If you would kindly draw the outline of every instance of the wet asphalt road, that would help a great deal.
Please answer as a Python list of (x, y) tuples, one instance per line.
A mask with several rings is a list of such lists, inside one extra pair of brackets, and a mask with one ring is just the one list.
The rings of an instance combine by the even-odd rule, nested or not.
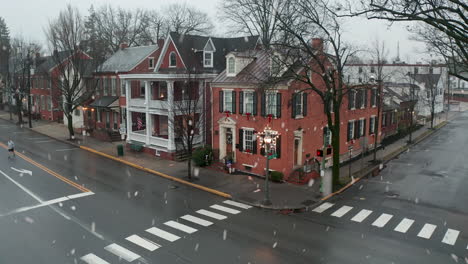
[[(332, 206), (321, 213), (312, 211), (288, 216), (255, 208), (245, 209), (224, 203), (225, 199), (157, 177), (15, 126), (0, 119), (0, 142), (5, 144), (9, 136), (15, 140), (17, 151), (58, 174), (54, 176), (20, 157), (8, 161), (6, 150), (0, 148), (0, 263), (86, 263), (81, 260), (82, 256), (98, 257), (110, 263), (432, 263), (464, 263), (468, 253), (468, 193), (467, 147), (468, 115), (464, 114), (444, 128), (391, 163), (381, 175), (362, 181), (345, 193), (328, 201)], [(169, 236), (157, 236), (144, 230), (155, 227), (181, 238), (172, 242), (167, 240)], [(426, 223), (436, 226), (429, 239), (417, 237)], [(213, 223), (206, 227), (179, 217), (191, 215)], [(391, 215), (391, 219), (381, 228), (372, 225), (383, 213)], [(404, 232), (394, 231), (404, 218), (415, 221)], [(192, 228), (185, 231), (166, 225), (171, 219)], [(198, 213), (200, 208), (227, 217), (220, 220)], [(369, 215), (360, 221), (351, 221), (363, 209), (371, 211)], [(238, 210), (229, 212), (209, 207), (215, 204)], [(453, 242), (455, 231), (446, 236), (448, 228), (459, 232), (453, 245), (441, 242)], [(127, 250), (116, 255), (116, 244)], [(129, 241), (129, 237), (146, 239), (136, 243)], [(353, 207), (344, 213), (343, 206)]]

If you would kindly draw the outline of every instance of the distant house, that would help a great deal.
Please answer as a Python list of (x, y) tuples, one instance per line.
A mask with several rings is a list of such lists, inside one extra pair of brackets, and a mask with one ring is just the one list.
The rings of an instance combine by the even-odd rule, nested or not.
[[(98, 68), (94, 74), (96, 85), (94, 100), (87, 105), (84, 110), (86, 129), (90, 135), (108, 141), (115, 141), (122, 140), (121, 134), (125, 135), (127, 119), (125, 82), (120, 79), (120, 74), (144, 74), (151, 73), (154, 69), (163, 44), (163, 40), (159, 40), (157, 45), (132, 47), (128, 47), (125, 43), (120, 45), (120, 49), (102, 64)], [(134, 85), (139, 86), (139, 84)]]
[(225, 56), (232, 51), (244, 51), (257, 47), (258, 37), (220, 38), (192, 35), (183, 35), (175, 33), (169, 33), (166, 38), (160, 54), (155, 65), (154, 70), (150, 73), (137, 73), (119, 74), (120, 79), (126, 81), (127, 129), (127, 143), (144, 145), (144, 151), (155, 155), (173, 159), (180, 148), (180, 137), (176, 134), (172, 125), (179, 117), (178, 112), (173, 110), (175, 105), (184, 100), (200, 100), (201, 104), (194, 114), (194, 118), (203, 115), (202, 128), (195, 131), (195, 145), (211, 143), (211, 131), (212, 123), (211, 119), (212, 101), (210, 83), (217, 75), (225, 69)]

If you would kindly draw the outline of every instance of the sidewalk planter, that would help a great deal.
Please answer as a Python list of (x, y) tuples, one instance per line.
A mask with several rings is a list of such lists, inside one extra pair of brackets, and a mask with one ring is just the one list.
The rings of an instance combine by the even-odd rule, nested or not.
[(143, 146), (142, 144), (134, 143), (130, 143), (130, 149), (133, 151), (137, 152), (141, 152), (143, 150)]

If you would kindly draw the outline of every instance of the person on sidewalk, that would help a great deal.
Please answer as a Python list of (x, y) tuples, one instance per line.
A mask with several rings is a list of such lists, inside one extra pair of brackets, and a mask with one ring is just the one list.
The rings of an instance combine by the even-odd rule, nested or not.
[(14, 158), (15, 157), (15, 153), (14, 149), (15, 145), (11, 138), (10, 138), (8, 142), (7, 141), (9, 156), (8, 155), (9, 160), (10, 158)]

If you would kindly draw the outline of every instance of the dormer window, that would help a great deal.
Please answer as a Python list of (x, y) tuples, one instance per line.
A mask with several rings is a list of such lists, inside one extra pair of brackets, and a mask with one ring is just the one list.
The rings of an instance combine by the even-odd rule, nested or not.
[(235, 75), (235, 59), (234, 57), (230, 57), (229, 59), (228, 57), (227, 64), (228, 64), (227, 67), (227, 73), (230, 75)]
[(169, 56), (169, 67), (176, 67), (177, 65), (176, 56), (175, 52), (171, 52)]
[(213, 67), (213, 52), (211, 52), (205, 51), (204, 54), (204, 67)]

